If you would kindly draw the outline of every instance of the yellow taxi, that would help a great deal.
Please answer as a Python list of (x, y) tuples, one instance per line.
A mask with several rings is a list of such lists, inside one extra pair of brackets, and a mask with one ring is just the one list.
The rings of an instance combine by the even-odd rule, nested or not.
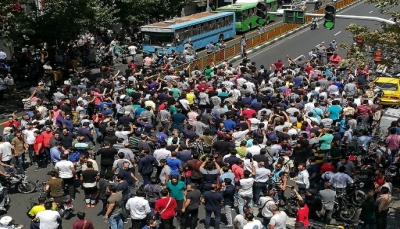
[(383, 92), (383, 94), (381, 98), (380, 99), (380, 103), (383, 105), (399, 105), (400, 103), (400, 80), (399, 78), (385, 77), (378, 77), (374, 80), (375, 86), (379, 87)]

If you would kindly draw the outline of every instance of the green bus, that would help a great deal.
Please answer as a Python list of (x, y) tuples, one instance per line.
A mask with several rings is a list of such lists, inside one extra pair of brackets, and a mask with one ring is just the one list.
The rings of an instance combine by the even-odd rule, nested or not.
[[(236, 15), (236, 31), (239, 33), (243, 33), (258, 27), (257, 20), (258, 18), (256, 14), (257, 12), (257, 2), (255, 3), (243, 3), (239, 4), (237, 3), (221, 7), (216, 9), (216, 11), (226, 12), (227, 11), (234, 11)], [(267, 11), (277, 12), (278, 6), (277, 0), (266, 0), (267, 6)], [(266, 24), (271, 23), (269, 22), (274, 21), (277, 15), (271, 14), (267, 14), (266, 21), (265, 19)]]

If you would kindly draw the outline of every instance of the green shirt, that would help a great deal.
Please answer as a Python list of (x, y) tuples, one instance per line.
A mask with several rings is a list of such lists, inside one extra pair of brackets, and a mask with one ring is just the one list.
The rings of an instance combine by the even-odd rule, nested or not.
[(173, 114), (177, 113), (177, 108), (175, 106), (171, 105), (169, 108), (171, 114)]
[(331, 134), (326, 134), (321, 137), (320, 138), (320, 149), (323, 150), (327, 150), (331, 149), (331, 144), (333, 139), (333, 135)]
[(177, 88), (172, 88), (169, 90), (173, 92), (173, 95), (171, 95), (175, 98), (173, 99), (178, 99), (181, 93), (181, 91)]
[(133, 93), (134, 92), (136, 91), (133, 89), (129, 89), (129, 88), (124, 91), (129, 95)]
[(205, 75), (208, 80), (211, 76), (212, 71), (213, 73), (213, 69), (212, 68), (208, 68), (204, 70)]
[(179, 182), (175, 185), (174, 186), (170, 180), (166, 185), (170, 192), (170, 196), (174, 198), (178, 201), (180, 200), (184, 200), (185, 196), (184, 195), (184, 191), (186, 188), (186, 184), (182, 181), (177, 181)]

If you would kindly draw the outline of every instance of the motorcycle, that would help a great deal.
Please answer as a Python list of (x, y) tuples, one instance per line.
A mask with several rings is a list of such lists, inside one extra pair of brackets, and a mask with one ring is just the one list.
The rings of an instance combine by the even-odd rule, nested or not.
[(356, 207), (346, 200), (346, 192), (344, 192), (342, 193), (337, 195), (336, 199), (335, 200), (334, 207), (332, 215), (335, 217), (339, 218), (343, 221), (348, 221), (353, 220), (356, 215), (357, 211)]
[(55, 202), (57, 206), (57, 210), (61, 217), (65, 219), (69, 219), (72, 218), (74, 210), (72, 202), (72, 201), (73, 200), (66, 196), (61, 196), (63, 197), (54, 198), (50, 198), (49, 201), (53, 201)]
[(38, 180), (36, 182), (30, 181), (29, 181), (27, 176), (23, 173), (19, 172), (14, 168), (10, 168), (9, 177), (6, 177), (4, 184), (6, 187), (10, 188), (14, 187), (15, 188), (21, 193), (25, 194), (32, 193), (36, 190), (37, 186)]
[(317, 22), (313, 21), (311, 24), (311, 30), (313, 30), (317, 29)]
[(365, 199), (365, 193), (359, 188), (362, 188), (364, 184), (362, 183), (357, 180), (352, 184), (347, 185), (345, 194), (346, 193), (345, 197), (349, 203), (350, 203), (358, 207), (360, 207), (364, 201)]

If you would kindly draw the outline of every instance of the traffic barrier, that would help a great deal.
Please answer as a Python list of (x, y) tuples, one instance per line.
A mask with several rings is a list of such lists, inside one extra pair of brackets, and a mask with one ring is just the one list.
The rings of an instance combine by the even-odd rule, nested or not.
[[(200, 58), (193, 61), (190, 66), (191, 70), (195, 68), (195, 67), (200, 70), (213, 63), (216, 65), (229, 60), (237, 56), (241, 55), (241, 43), (239, 42), (216, 52), (205, 56)], [(246, 49), (249, 50), (255, 47), (261, 46), (267, 42), (273, 40), (278, 37), (288, 33), (302, 26), (301, 24), (284, 24), (278, 27), (264, 32), (260, 34), (246, 40)], [(341, 9), (349, 5), (358, 0), (344, 0), (336, 2), (336, 10)], [(318, 14), (324, 14), (326, 9), (320, 9), (312, 12)], [(306, 23), (310, 22), (313, 17), (308, 15), (306, 18)], [(180, 70), (188, 66), (188, 64), (184, 65), (176, 68)]]

